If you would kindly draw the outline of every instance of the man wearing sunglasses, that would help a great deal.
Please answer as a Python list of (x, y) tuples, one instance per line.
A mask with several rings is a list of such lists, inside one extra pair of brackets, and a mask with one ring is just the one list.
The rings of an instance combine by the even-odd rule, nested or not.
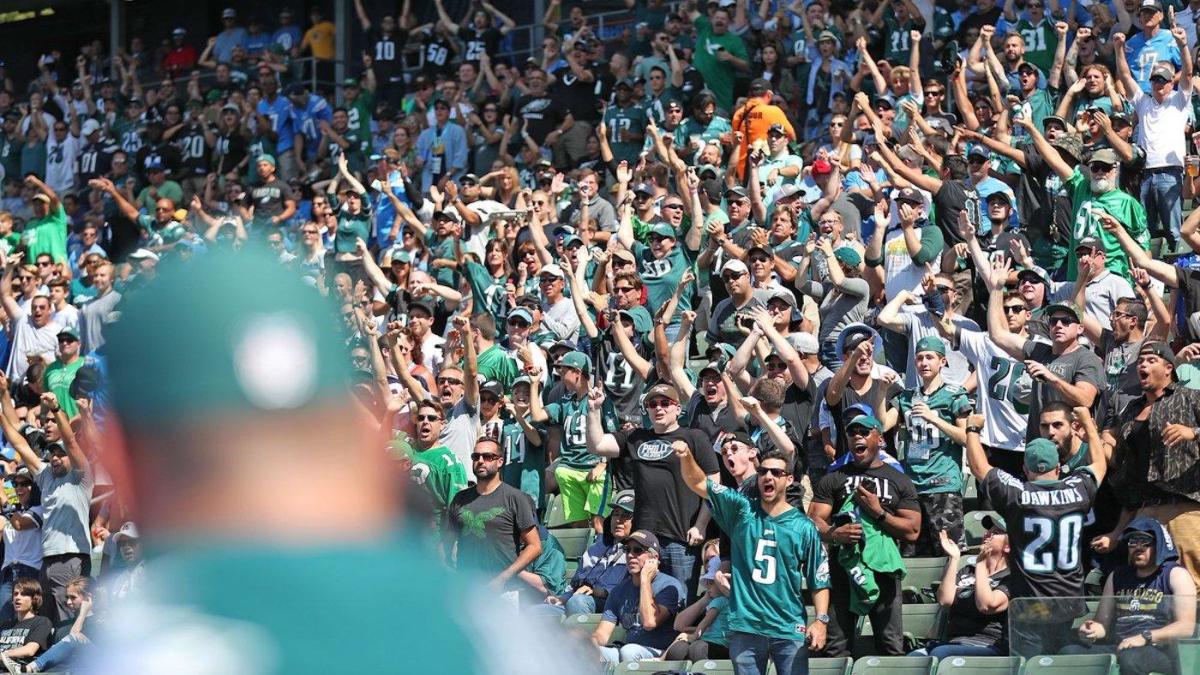
[(419, 402), (414, 415), (414, 431), (408, 453), (410, 479), (427, 493), (431, 501), (434, 531), (439, 532), (443, 529), (446, 510), (457, 493), (466, 487), (468, 482), (466, 469), (456, 455), (441, 442), (441, 435), (446, 423), (443, 408), (440, 403), (431, 400)]
[(444, 541), (447, 560), (453, 560), (457, 567), (491, 575), (490, 588), (514, 599), (521, 586), (515, 584), (518, 574), (527, 568), (541, 554), (542, 546), (534, 504), (529, 495), (503, 482), (500, 472), (505, 460), (503, 449), (496, 439), (484, 436), (477, 441), (471, 454), (472, 471), (477, 483), (456, 494), (449, 507), (450, 528)]
[(1179, 553), (1173, 540), (1159, 521), (1149, 517), (1138, 517), (1125, 528), (1121, 541), (1126, 552), (1126, 560), (1109, 574), (1095, 617), (1084, 621), (1077, 630), (1083, 645), (1068, 645), (1063, 654), (1116, 653), (1120, 672), (1129, 675), (1148, 675), (1152, 672), (1176, 673), (1172, 643), (1179, 639), (1191, 638), (1195, 629), (1196, 603), (1196, 586), (1190, 574), (1178, 563)]
[[(766, 673), (768, 659), (773, 662), (777, 673), (784, 675), (808, 673), (808, 650), (824, 649), (829, 618), (829, 564), (815, 523), (786, 500), (787, 488), (794, 482), (792, 460), (780, 450), (765, 452), (756, 470), (758, 499), (753, 500), (707, 476), (685, 442), (676, 442), (672, 445), (687, 487), (706, 500), (719, 526), (730, 537), (733, 580), (727, 619), (730, 655), (738, 673)], [(811, 592), (815, 616), (808, 617), (802, 598), (802, 587)]]
[(602, 413), (606, 397), (600, 387), (593, 388), (588, 396), (587, 445), (589, 451), (603, 457), (617, 459), (631, 468), (635, 493), (639, 499), (635, 528), (652, 531), (663, 544), (663, 569), (690, 589), (695, 587), (698, 547), (703, 542), (710, 516), (701, 499), (692, 493), (684, 482), (679, 461), (672, 451), (672, 443), (682, 443), (697, 449), (698, 459), (706, 475), (719, 482), (719, 462), (710, 439), (698, 429), (681, 428), (678, 421), (682, 411), (679, 393), (673, 385), (659, 384), (647, 390), (644, 399), (644, 409), (651, 422), (650, 429), (623, 429), (611, 434), (604, 432)]
[[(663, 550), (656, 535), (643, 529), (632, 532), (624, 541), (627, 577), (608, 594), (601, 621), (590, 638), (598, 648), (604, 661), (609, 664), (654, 659), (660, 656), (676, 635), (673, 629), (673, 618), (684, 606), (686, 593), (681, 582), (667, 573), (658, 571)], [(608, 646), (613, 631), (619, 623), (626, 631), (624, 643), (619, 646)]]

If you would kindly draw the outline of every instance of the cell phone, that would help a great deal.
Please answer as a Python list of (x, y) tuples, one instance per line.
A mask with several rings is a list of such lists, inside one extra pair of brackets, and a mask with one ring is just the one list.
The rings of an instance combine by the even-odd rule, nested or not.
[(849, 511), (836, 513), (832, 518), (831, 525), (835, 528), (847, 525), (854, 524), (854, 517)]
[(749, 329), (753, 328), (754, 324), (754, 320), (748, 316), (739, 316), (736, 321), (738, 325)]
[(485, 225), (489, 225), (494, 222), (501, 220), (515, 220), (524, 215), (524, 213), (520, 211), (499, 211), (489, 214), (485, 221)]

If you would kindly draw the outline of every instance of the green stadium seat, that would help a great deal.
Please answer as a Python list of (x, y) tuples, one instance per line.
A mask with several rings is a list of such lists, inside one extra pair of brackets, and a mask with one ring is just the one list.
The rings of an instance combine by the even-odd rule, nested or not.
[[(688, 670), (693, 673), (709, 675), (734, 675), (734, 669), (732, 661), (728, 660), (706, 660), (702, 661), (695, 661), (690, 664)], [(811, 672), (811, 664), (813, 660), (810, 658), (810, 674)]]
[(988, 515), (997, 516), (996, 512), (992, 511), (973, 511), (966, 514), (964, 518), (964, 527), (968, 548), (978, 548), (982, 543), (987, 530), (982, 523), (983, 516)]
[(941, 579), (947, 560), (945, 556), (934, 558), (910, 558), (903, 560), (907, 571), (903, 581), (903, 602), (908, 603), (936, 603), (936, 598), (931, 589)]
[(1083, 622), (1094, 617), (1097, 611), (1099, 604), (1099, 600), (1086, 600), (1087, 610), (1086, 614), (1075, 618), (1072, 625), (1072, 632), (1076, 631)]
[(929, 641), (938, 639), (942, 635), (945, 613), (938, 604), (905, 604), (902, 610), (902, 619), (905, 638), (908, 644), (920, 646)]
[(565, 518), (565, 513), (562, 496), (558, 494), (553, 494), (548, 499), (546, 508), (545, 523), (547, 528), (560, 528), (567, 524)]
[[(601, 622), (602, 614), (595, 613), (593, 614), (575, 614), (563, 618), (562, 625), (566, 630), (589, 638)], [(623, 641), (625, 637), (625, 629), (619, 623), (614, 628), (609, 642)]]
[(565, 574), (564, 579), (568, 582), (572, 579), (579, 566), (579, 561), (567, 560), (565, 563)]
[(675, 661), (665, 661), (647, 660), (645, 661), (624, 662), (617, 665), (614, 670), (614, 674), (619, 673), (664, 673), (685, 670), (688, 668), (689, 662), (685, 660)]
[(578, 561), (594, 539), (594, 530), (590, 528), (565, 528), (556, 530), (553, 535), (558, 541), (564, 553), (565, 558), (569, 561)]
[(1022, 671), (1022, 675), (1117, 675), (1117, 664), (1115, 655), (1107, 654), (1088, 655), (1049, 655), (1035, 656), (1027, 660)]
[(929, 675), (934, 672), (938, 660), (931, 657), (901, 656), (895, 657), (868, 656), (864, 658), (856, 659), (853, 664), (852, 675)]
[(834, 658), (811, 658), (809, 661), (809, 675), (850, 675), (852, 663), (852, 660), (848, 657), (836, 657)]
[(1200, 673), (1200, 640), (1194, 639), (1188, 639), (1184, 640), (1179, 640), (1177, 644), (1179, 663), (1178, 673)]
[(997, 656), (993, 657), (975, 657), (951, 656), (940, 660), (935, 675), (1018, 675), (1024, 662), (1023, 658), (1018, 656), (1010, 657)]

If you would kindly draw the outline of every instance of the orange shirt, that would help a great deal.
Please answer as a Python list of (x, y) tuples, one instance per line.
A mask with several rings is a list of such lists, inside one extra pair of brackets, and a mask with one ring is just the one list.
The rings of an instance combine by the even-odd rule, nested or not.
[(780, 124), (784, 129), (790, 141), (796, 140), (796, 134), (785, 113), (781, 108), (764, 102), (762, 98), (754, 98), (749, 101), (733, 115), (731, 124), (733, 132), (742, 132), (744, 137), (740, 155), (742, 160), (737, 168), (737, 174), (739, 178), (743, 177), (746, 155), (749, 151), (750, 145), (756, 141), (766, 139), (768, 130), (773, 124)]

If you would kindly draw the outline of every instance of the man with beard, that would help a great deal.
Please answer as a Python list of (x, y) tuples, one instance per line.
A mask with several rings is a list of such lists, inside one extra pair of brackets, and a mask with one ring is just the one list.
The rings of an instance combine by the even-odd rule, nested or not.
[(409, 471), (412, 482), (419, 486), (429, 495), (433, 512), (435, 532), (440, 532), (444, 525), (443, 520), (454, 496), (467, 486), (467, 474), (464, 466), (450, 449), (441, 444), (441, 435), (446, 421), (442, 405), (438, 401), (429, 400), (418, 403), (415, 414), (415, 432), (408, 455), (411, 465)]
[(504, 460), (503, 450), (497, 440), (490, 438), (480, 438), (475, 444), (471, 457), (473, 474), (477, 483), (456, 494), (449, 507), (450, 527), (445, 540), (446, 560), (452, 560), (460, 570), (471, 570), (493, 575), (488, 588), (516, 601), (516, 595), (524, 585), (517, 575), (537, 559), (542, 550), (535, 509), (530, 497), (518, 489), (504, 483), (499, 476)]
[[(795, 675), (808, 672), (808, 650), (823, 650), (830, 618), (829, 564), (816, 527), (811, 520), (784, 498), (793, 479), (793, 465), (779, 450), (765, 453), (757, 469), (759, 498), (753, 501), (705, 475), (685, 442), (672, 443), (686, 486), (708, 501), (719, 526), (731, 537), (732, 593), (727, 619), (730, 655), (738, 672), (756, 673), (766, 672), (768, 659), (773, 662), (777, 673)], [(811, 594), (815, 616), (809, 618), (801, 596), (805, 587)]]
[[(901, 578), (903, 573), (898, 547), (900, 542), (915, 543), (921, 532), (921, 515), (919, 499), (912, 480), (880, 459), (883, 425), (872, 415), (857, 415), (845, 427), (850, 460), (818, 481), (808, 513), (835, 560), (830, 566), (831, 607), (835, 610), (829, 624), (825, 655), (832, 657), (848, 656), (853, 652), (858, 616), (869, 615), (873, 630), (876, 654), (904, 655)], [(863, 548), (872, 546), (874, 563), (868, 569), (862, 562)]]
[(917, 489), (922, 515), (922, 531), (915, 548), (917, 556), (937, 556), (940, 552), (940, 532), (947, 532), (953, 542), (963, 541), (963, 513), (962, 446), (965, 440), (965, 419), (972, 407), (962, 386), (945, 382), (941, 376), (947, 362), (947, 347), (942, 339), (932, 335), (919, 339), (915, 346), (914, 369), (919, 385), (904, 390), (890, 402), (880, 401), (874, 407), (880, 414), (885, 430), (892, 429), (903, 419), (900, 443), (904, 450), (904, 467)]
[(824, 401), (833, 419), (837, 443), (835, 453), (831, 456), (828, 449), (832, 447), (829, 438), (823, 438), (828, 460), (844, 456), (849, 449), (844, 418), (849, 409), (860, 403), (870, 404), (883, 398), (889, 398), (900, 392), (897, 374), (890, 369), (875, 362), (876, 332), (863, 324), (853, 324), (844, 328), (839, 339), (842, 362), (832, 378), (827, 382)]
[(1175, 672), (1174, 642), (1193, 637), (1196, 624), (1196, 583), (1178, 561), (1178, 546), (1161, 523), (1150, 517), (1140, 517), (1126, 526), (1121, 539), (1126, 559), (1108, 575), (1095, 617), (1084, 621), (1078, 630), (1082, 645), (1068, 645), (1063, 654), (1116, 654), (1120, 672), (1126, 675), (1149, 675), (1154, 672), (1167, 673)]
[(635, 527), (655, 534), (662, 543), (664, 570), (691, 589), (696, 581), (698, 547), (703, 542), (710, 515), (700, 499), (691, 493), (681, 477), (679, 459), (672, 450), (672, 444), (679, 442), (695, 448), (706, 476), (719, 481), (719, 465), (710, 440), (697, 430), (681, 428), (678, 421), (681, 410), (679, 393), (672, 385), (660, 384), (649, 389), (644, 398), (644, 406), (651, 423), (650, 429), (622, 429), (613, 434), (605, 434), (602, 423), (602, 411), (605, 398), (602, 388), (593, 388), (588, 396), (587, 433), (587, 450), (602, 457), (623, 459), (632, 465), (633, 488), (638, 498), (638, 508), (635, 514)]
[(1095, 423), (1089, 414), (1082, 414), (1085, 409), (1080, 408), (1078, 415), (1067, 403), (1058, 402), (1047, 405), (1041, 412), (1039, 424), (1040, 436), (1054, 443), (1058, 451), (1061, 474), (1065, 476), (1087, 465), (1091, 445), (1103, 444)]

